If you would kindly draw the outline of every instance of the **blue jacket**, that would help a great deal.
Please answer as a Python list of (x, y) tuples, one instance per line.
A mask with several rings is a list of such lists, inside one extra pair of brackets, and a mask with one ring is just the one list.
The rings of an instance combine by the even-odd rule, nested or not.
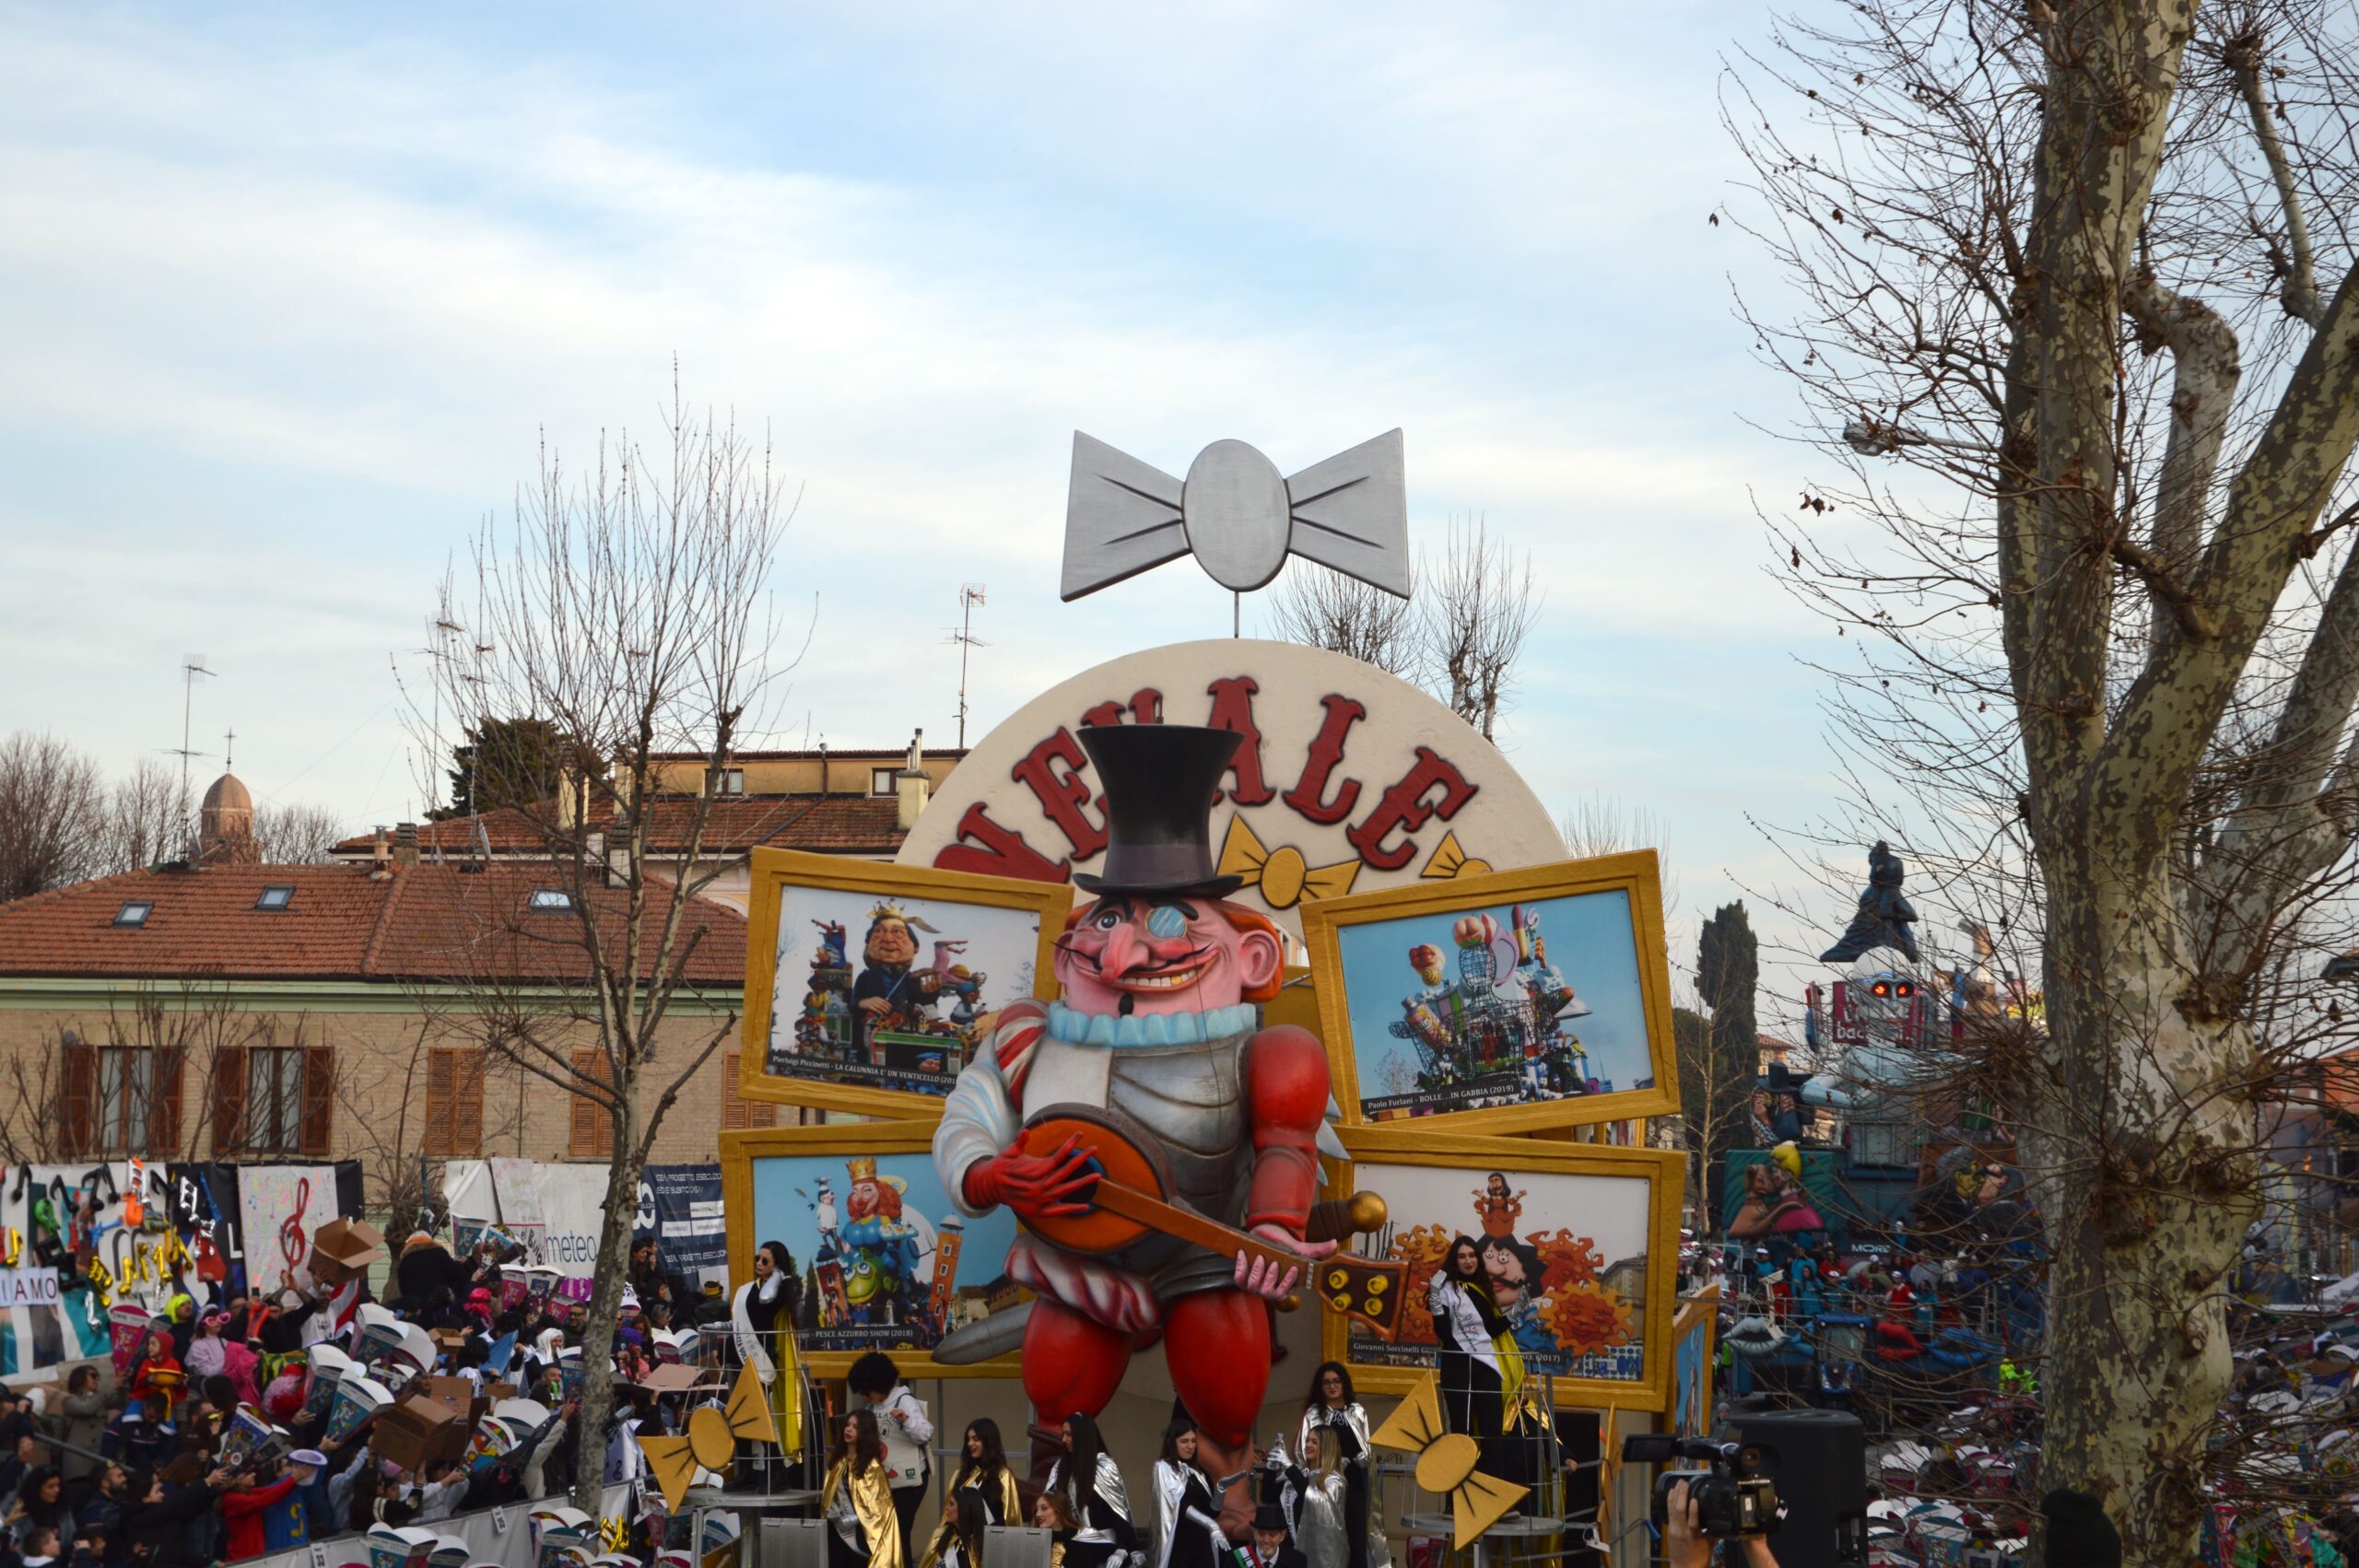
[(310, 1484), (294, 1488), (264, 1510), (261, 1515), (267, 1550), (275, 1552), (303, 1546), (314, 1539), (325, 1539), (341, 1532), (334, 1527), (326, 1476), (317, 1474)]

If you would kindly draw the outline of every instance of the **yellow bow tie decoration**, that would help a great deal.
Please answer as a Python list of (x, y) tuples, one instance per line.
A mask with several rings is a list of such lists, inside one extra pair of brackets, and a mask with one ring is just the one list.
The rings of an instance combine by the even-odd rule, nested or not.
[(1274, 908), (1289, 908), (1307, 898), (1340, 897), (1350, 891), (1362, 866), (1356, 858), (1317, 868), (1309, 867), (1301, 851), (1288, 845), (1270, 851), (1240, 814), (1231, 817), (1221, 848), (1217, 869), (1220, 875), (1242, 877), (1244, 885), (1257, 889), (1265, 903)]
[(1416, 1454), (1415, 1484), (1426, 1492), (1450, 1497), (1453, 1547), (1463, 1548), (1481, 1537), (1530, 1492), (1529, 1488), (1479, 1472), (1480, 1445), (1472, 1435), (1447, 1431), (1442, 1416), (1438, 1375), (1429, 1374), (1370, 1437), (1372, 1445)]

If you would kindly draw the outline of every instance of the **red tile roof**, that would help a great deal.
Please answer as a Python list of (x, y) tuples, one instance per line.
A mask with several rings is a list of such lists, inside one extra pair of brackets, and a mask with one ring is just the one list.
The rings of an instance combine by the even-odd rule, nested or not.
[[(723, 797), (713, 801), (706, 827), (706, 853), (734, 856), (756, 847), (785, 848), (825, 853), (886, 856), (897, 850), (905, 836), (898, 825), (898, 802), (892, 798), (833, 795)], [(430, 857), (438, 848), (446, 859), (479, 854), (486, 846), (494, 859), (541, 854), (546, 849), (541, 825), (549, 815), (505, 807), (496, 812), (417, 825), (419, 849)], [(647, 813), (650, 850), (659, 856), (676, 855), (685, 846), (698, 802), (693, 796), (660, 796), (650, 801)], [(365, 859), (371, 853), (373, 835), (359, 835), (339, 842), (334, 851), (342, 858)]]
[[(534, 891), (557, 883), (548, 866), (495, 862), (487, 867), (397, 866), (381, 880), (359, 866), (217, 866), (196, 871), (146, 870), (85, 883), (0, 906), (0, 977), (64, 977), (546, 982), (585, 977), (588, 968), (578, 916), (530, 908)], [(743, 981), (746, 926), (734, 909), (695, 898), (683, 917), (689, 984), (728, 986)], [(605, 919), (609, 938), (624, 924), (625, 891), (595, 885), (579, 891)], [(650, 888), (648, 931), (658, 930), (672, 895), (667, 883)], [(145, 923), (118, 927), (115, 917), (131, 901), (153, 904)], [(264, 887), (294, 887), (285, 909), (257, 908)]]

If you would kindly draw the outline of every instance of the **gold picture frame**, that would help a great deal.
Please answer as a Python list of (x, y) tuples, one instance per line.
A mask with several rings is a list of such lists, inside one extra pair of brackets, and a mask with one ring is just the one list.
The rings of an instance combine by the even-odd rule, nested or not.
[[(1352, 1159), (1336, 1174), (1326, 1196), (1344, 1197), (1367, 1187), (1385, 1199), (1391, 1214), (1383, 1230), (1348, 1245), (1371, 1256), (1390, 1256), (1407, 1233), (1436, 1225), (1482, 1241), (1494, 1232), (1463, 1196), (1486, 1191), (1488, 1176), (1600, 1178), (1644, 1184), (1642, 1221), (1633, 1212), (1620, 1223), (1642, 1227), (1644, 1298), (1628, 1318), (1633, 1337), (1607, 1349), (1635, 1343), (1640, 1352), (1640, 1377), (1588, 1376), (1568, 1369), (1553, 1372), (1557, 1405), (1664, 1411), (1674, 1393), (1673, 1325), (1685, 1156), (1673, 1152), (1520, 1138), (1359, 1128), (1345, 1134)], [(1389, 1347), (1334, 1313), (1323, 1316), (1322, 1355), (1350, 1367), (1356, 1387), (1367, 1392), (1405, 1395), (1428, 1375), (1433, 1360), (1401, 1354), (1424, 1315), (1425, 1278), (1413, 1256), (1401, 1339)], [(1539, 1250), (1528, 1238), (1536, 1228), (1549, 1246), (1570, 1259), (1572, 1251), (1546, 1231), (1578, 1223), (1590, 1226), (1584, 1237), (1608, 1235), (1594, 1210), (1595, 1189), (1589, 1190), (1583, 1213), (1516, 1214), (1507, 1224), (1529, 1250)], [(1398, 1178), (1387, 1193), (1382, 1173), (1390, 1167), (1455, 1172), (1445, 1201), (1441, 1183), (1412, 1195)], [(1601, 1249), (1594, 1258), (1603, 1269), (1590, 1281), (1600, 1297), (1610, 1294), (1612, 1275), (1633, 1259), (1607, 1258)], [(1535, 1305), (1543, 1314), (1557, 1310), (1555, 1296), (1582, 1293), (1578, 1285), (1539, 1293)]]
[[(1423, 1131), (1483, 1135), (1534, 1131), (1672, 1114), (1679, 1108), (1671, 991), (1657, 856), (1649, 849), (1305, 902), (1300, 911), (1343, 1127), (1414, 1125)], [(1444, 1003), (1471, 993), (1465, 946), (1459, 947), (1461, 978), (1451, 982), (1439, 944), (1451, 941), (1461, 918), (1487, 917), (1511, 949), (1521, 941), (1537, 949), (1537, 961), (1512, 965), (1515, 975), (1565, 978), (1566, 968), (1585, 968), (1600, 1009), (1580, 999), (1581, 976), (1572, 976), (1567, 1005), (1589, 1008), (1592, 1032), (1609, 1027), (1618, 1058), (1630, 1066), (1632, 1030), (1644, 1036), (1645, 1085), (1598, 1093), (1534, 1092), (1526, 1086), (1588, 1060), (1577, 1042), (1527, 1068), (1520, 1059), (1445, 1088), (1424, 1084), (1364, 1094), (1363, 1062), (1400, 1079), (1412, 1071), (1428, 1039), (1472, 1040), (1479, 1021), (1461, 1002), (1455, 1013)], [(1581, 947), (1579, 954), (1545, 953), (1551, 919)], [(1430, 972), (1414, 970), (1410, 955), (1420, 945), (1434, 952)], [(1387, 1036), (1407, 1042), (1396, 1047), (1372, 1036), (1380, 1012)], [(1627, 947), (1607, 950), (1602, 938), (1626, 930)], [(1503, 1102), (1453, 1106), (1452, 1101), (1496, 1096)], [(1389, 978), (1377, 977), (1379, 962), (1400, 966)], [(1426, 982), (1401, 995), (1402, 976)], [(1485, 944), (1496, 967), (1506, 955)], [(1519, 911), (1534, 923), (1518, 927)], [(1355, 1036), (1356, 1012), (1365, 1036)]]
[(851, 895), (853, 900), (890, 898), (911, 906), (942, 905), (1023, 912), (1038, 920), (1030, 984), (1019, 993), (1048, 1000), (1058, 995), (1051, 963), (1074, 896), (1070, 884), (1040, 883), (774, 848), (756, 848), (751, 858), (744, 1014), (740, 1038), (739, 1093), (746, 1099), (849, 1112), (888, 1119), (937, 1117), (958, 1068), (954, 1062), (940, 1073), (941, 1094), (819, 1076), (820, 1071), (844, 1072), (842, 1063), (816, 1069), (810, 1076), (771, 1071), (770, 1035), (780, 968), (782, 914), (792, 892)]
[[(1672, 1398), (1665, 1412), (1667, 1429), (1683, 1436), (1707, 1437), (1714, 1428), (1713, 1405), (1718, 1316), (1721, 1299), (1720, 1286), (1713, 1284), (1681, 1301), (1672, 1328), (1674, 1383)], [(1696, 1374), (1693, 1389), (1683, 1389), (1679, 1385), (1679, 1362), (1691, 1359)]]
[[(788, 1246), (807, 1294), (818, 1270), (816, 1209), (808, 1219), (793, 1215), (798, 1179), (815, 1186), (823, 1174), (845, 1183), (839, 1213), (851, 1214), (852, 1161), (874, 1161), (879, 1176), (907, 1181), (908, 1190), (897, 1193), (906, 1217), (913, 1211), (929, 1223), (939, 1246), (941, 1215), (951, 1211), (932, 1169), (933, 1121), (902, 1121), (722, 1131), (720, 1141), (726, 1242), (732, 1281), (750, 1281), (754, 1249), (764, 1241), (778, 1240)], [(841, 1379), (860, 1353), (879, 1349), (892, 1357), (905, 1379), (1020, 1376), (1020, 1356), (1012, 1353), (972, 1364), (954, 1365), (936, 1362), (930, 1348), (896, 1340), (892, 1335), (864, 1336), (860, 1343), (829, 1346), (827, 1330), (798, 1326), (798, 1347), (812, 1378)], [(1016, 1221), (1003, 1209), (977, 1220), (961, 1219), (957, 1275), (965, 1277), (1000, 1270)], [(1012, 1288), (1014, 1300), (1029, 1300), (1028, 1293)]]

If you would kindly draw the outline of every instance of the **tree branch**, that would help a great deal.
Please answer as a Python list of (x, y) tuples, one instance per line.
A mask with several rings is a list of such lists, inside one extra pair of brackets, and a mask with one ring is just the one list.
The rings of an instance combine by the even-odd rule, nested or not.
[[(2185, 595), (2185, 577), (2193, 571), (2203, 542), (2210, 497), (2241, 370), (2237, 339), (2226, 322), (2206, 303), (2162, 287), (2150, 265), (2141, 265), (2123, 290), (2123, 309), (2137, 326), (2141, 347), (2150, 354), (2166, 346), (2173, 356), (2174, 376), (2167, 439), (2154, 505), (2153, 550), (2177, 594)], [(2171, 596), (2141, 567), (2123, 559), (2160, 599), (2153, 620), (2155, 641), (2167, 642), (2174, 624), (2191, 636), (2209, 637), (2190, 623), (2191, 599)]]
[(2290, 262), (2271, 245), (2272, 255), (2284, 275), (2282, 298), (2285, 312), (2322, 331), (2326, 307), (2317, 289), (2310, 241), (2293, 172), (2260, 82), (2265, 43), (2257, 28), (2232, 41), (2224, 53), (2250, 116), (2256, 140), (2269, 167), (2285, 219), (2291, 252)]
[[(2142, 838), (2173, 831), (2174, 824), (2142, 809), (2148, 802), (2181, 801), (2306, 541), (2359, 441), (2359, 268), (2353, 268), (2291, 375), (2254, 447), (2229, 487), (2226, 509), (2190, 586), (2221, 628), (2217, 638), (2156, 648), (2121, 705), (2091, 784), (2100, 796), (2125, 807), (2118, 818)], [(2154, 847), (2142, 842), (2125, 846), (2137, 853)]]
[(2118, 538), (2109, 544), (2109, 557), (2139, 578), (2157, 603), (2157, 617), (2166, 614), (2186, 637), (2206, 641), (2219, 635), (2216, 622), (2170, 561), (2128, 539)]

